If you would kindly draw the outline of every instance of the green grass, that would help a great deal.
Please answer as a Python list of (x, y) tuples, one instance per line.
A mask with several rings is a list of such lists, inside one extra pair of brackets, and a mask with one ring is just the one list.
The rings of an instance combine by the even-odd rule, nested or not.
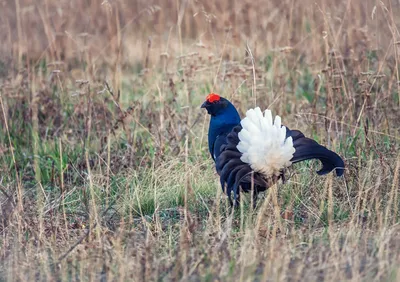
[[(221, 191), (206, 145), (207, 118), (197, 107), (209, 90), (207, 86), (186, 106), (185, 97), (175, 102), (166, 88), (163, 99), (169, 103), (160, 103), (151, 81), (132, 93), (127, 86), (122, 93), (125, 107), (108, 93), (98, 95), (84, 91), (82, 97), (57, 99), (66, 93), (61, 90), (71, 86), (47, 85), (52, 89), (39, 99), (50, 104), (39, 104), (38, 132), (30, 119), (22, 120), (26, 106), (4, 96), (3, 102), (14, 104), (12, 118), (8, 120), (9, 131), (2, 132), (2, 148), (8, 148), (8, 132), (14, 149), (14, 155), (9, 149), (1, 156), (2, 170), (8, 172), (2, 176), (3, 195), (2, 204), (4, 217), (1, 242), (4, 247), (1, 272), (6, 280), (50, 279), (60, 277), (64, 280), (98, 280), (103, 275), (115, 280), (123, 272), (122, 280), (139, 279), (171, 280), (183, 277), (211, 281), (218, 277), (224, 280), (274, 278), (306, 276), (318, 280), (322, 277), (349, 279), (357, 273), (368, 280), (382, 275), (390, 280), (397, 275), (389, 262), (390, 250), (399, 243), (389, 235), (396, 231), (399, 204), (395, 187), (399, 167), (395, 165), (398, 152), (397, 139), (387, 135), (366, 133), (363, 121), (356, 128), (349, 126), (328, 136), (323, 119), (317, 117), (315, 126), (307, 126), (312, 116), (302, 115), (295, 119), (296, 110), (284, 103), (273, 107), (284, 115), (290, 128), (300, 128), (320, 143), (327, 144), (345, 158), (348, 167), (344, 178), (320, 177), (315, 174), (318, 164), (314, 161), (298, 164), (289, 172), (287, 183), (279, 184), (277, 192), (267, 192), (259, 198), (256, 210), (252, 211), (248, 196), (243, 198), (242, 208), (232, 213)], [(295, 96), (304, 103), (325, 109), (326, 98), (313, 105), (313, 78), (305, 68), (304, 74), (297, 78)], [(23, 190), (22, 210), (18, 210), (17, 195), (12, 192), (18, 186), (16, 172)], [(243, 111), (251, 98), (243, 93), (232, 100), (243, 103), (238, 107)], [(324, 268), (306, 268), (302, 262), (305, 258), (315, 264), (331, 265)], [(179, 94), (190, 85), (177, 81), (174, 88)], [(376, 262), (387, 260), (388, 270), (382, 270)], [(69, 253), (68, 249), (83, 236), (84, 240)], [(20, 262), (25, 272), (20, 275), (16, 270)], [(125, 116), (123, 112), (129, 105), (134, 109)], [(42, 109), (52, 110), (54, 115), (48, 116)], [(381, 161), (376, 149), (386, 158)], [(140, 273), (141, 278), (134, 278), (133, 273)], [(35, 148), (35, 133), (39, 142)], [(31, 261), (33, 253), (38, 259)], [(328, 95), (325, 90), (318, 95)], [(289, 72), (288, 81), (293, 77)]]

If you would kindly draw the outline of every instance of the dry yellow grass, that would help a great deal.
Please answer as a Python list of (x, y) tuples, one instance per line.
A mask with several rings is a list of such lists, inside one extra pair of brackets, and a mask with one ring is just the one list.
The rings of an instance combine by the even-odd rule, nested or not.
[[(400, 260), (399, 221), (400, 119), (399, 64), (399, 33), (400, 5), (398, 1), (348, 0), (192, 1), (124, 0), (92, 1), (16, 0), (0, 2), (0, 281), (382, 281), (398, 281)], [(242, 207), (232, 215), (220, 190), (206, 144), (208, 116), (198, 109), (206, 94), (212, 90), (230, 98), (242, 113), (256, 104), (263, 108), (268, 107), (281, 116), (288, 127), (297, 128), (338, 152), (346, 161), (347, 169), (344, 178), (316, 177), (314, 162), (297, 166), (290, 174), (289, 181), (270, 188), (253, 212), (245, 198)]]

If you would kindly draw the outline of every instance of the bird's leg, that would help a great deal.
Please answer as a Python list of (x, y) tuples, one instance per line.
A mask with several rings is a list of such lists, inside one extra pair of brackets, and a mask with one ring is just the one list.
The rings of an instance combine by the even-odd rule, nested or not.
[(233, 207), (237, 208), (238, 207), (240, 206), (240, 194), (239, 196), (238, 194), (234, 196)]
[(282, 172), (280, 176), (281, 176), (282, 181), (283, 185), (286, 181), (286, 178), (284, 172)]
[(258, 196), (258, 192), (254, 191), (253, 192), (253, 209), (257, 208), (256, 207), (257, 200)]
[(235, 200), (234, 203), (234, 207), (239, 207), (240, 205), (240, 195), (238, 195)]
[(228, 197), (229, 202), (231, 209), (233, 206), (233, 202), (231, 198), (232, 197)]
[(234, 203), (235, 207), (238, 207), (239, 206), (240, 198), (240, 194), (239, 196), (240, 190), (238, 189), (240, 189), (239, 185), (235, 184), (234, 189)]
[(228, 186), (227, 185), (225, 190), (225, 185), (223, 189), (226, 194), (228, 198), (231, 209), (233, 207), (233, 203), (231, 195), (232, 191), (231, 187)]

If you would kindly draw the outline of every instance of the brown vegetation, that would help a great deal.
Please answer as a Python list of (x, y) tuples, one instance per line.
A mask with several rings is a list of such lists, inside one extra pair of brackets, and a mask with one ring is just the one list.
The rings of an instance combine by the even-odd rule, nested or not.
[[(14, 0), (0, 3), (0, 281), (44, 281), (48, 280), (129, 281), (175, 280), (194, 281), (247, 281), (398, 280), (400, 259), (399, 222), (400, 119), (399, 34), (400, 5), (398, 1), (340, 0), (191, 1), (125, 0), (92, 1)], [(212, 90), (231, 99), (242, 112), (256, 104), (263, 108), (270, 107), (291, 128), (297, 128), (338, 152), (346, 161), (347, 169), (344, 178), (316, 177), (314, 162), (295, 167), (287, 183), (271, 187), (254, 212), (245, 200), (240, 210), (231, 214), (221, 193), (206, 146), (207, 115), (198, 109), (205, 96)]]

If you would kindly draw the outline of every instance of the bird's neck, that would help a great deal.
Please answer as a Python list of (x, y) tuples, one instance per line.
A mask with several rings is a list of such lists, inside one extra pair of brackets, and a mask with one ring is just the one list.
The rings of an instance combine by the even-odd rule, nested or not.
[(228, 117), (230, 118), (223, 118), (219, 116), (212, 116), (210, 122), (210, 130), (219, 131), (224, 130), (229, 126), (233, 125), (234, 126), (238, 125), (240, 122), (240, 117), (234, 118)]
[(237, 111), (233, 105), (229, 105), (225, 112), (221, 114), (215, 116), (211, 116), (208, 136), (208, 140), (210, 152), (212, 154), (212, 149), (214, 145), (216, 138), (220, 135), (227, 135), (231, 131), (234, 126), (239, 125), (241, 120), (239, 115)]
[(211, 116), (210, 123), (210, 130), (215, 130), (220, 131), (221, 129), (224, 130), (227, 126), (234, 125), (234, 126), (239, 124), (241, 120), (240, 116), (235, 107), (231, 104), (229, 104), (224, 110), (224, 112), (214, 116)]

